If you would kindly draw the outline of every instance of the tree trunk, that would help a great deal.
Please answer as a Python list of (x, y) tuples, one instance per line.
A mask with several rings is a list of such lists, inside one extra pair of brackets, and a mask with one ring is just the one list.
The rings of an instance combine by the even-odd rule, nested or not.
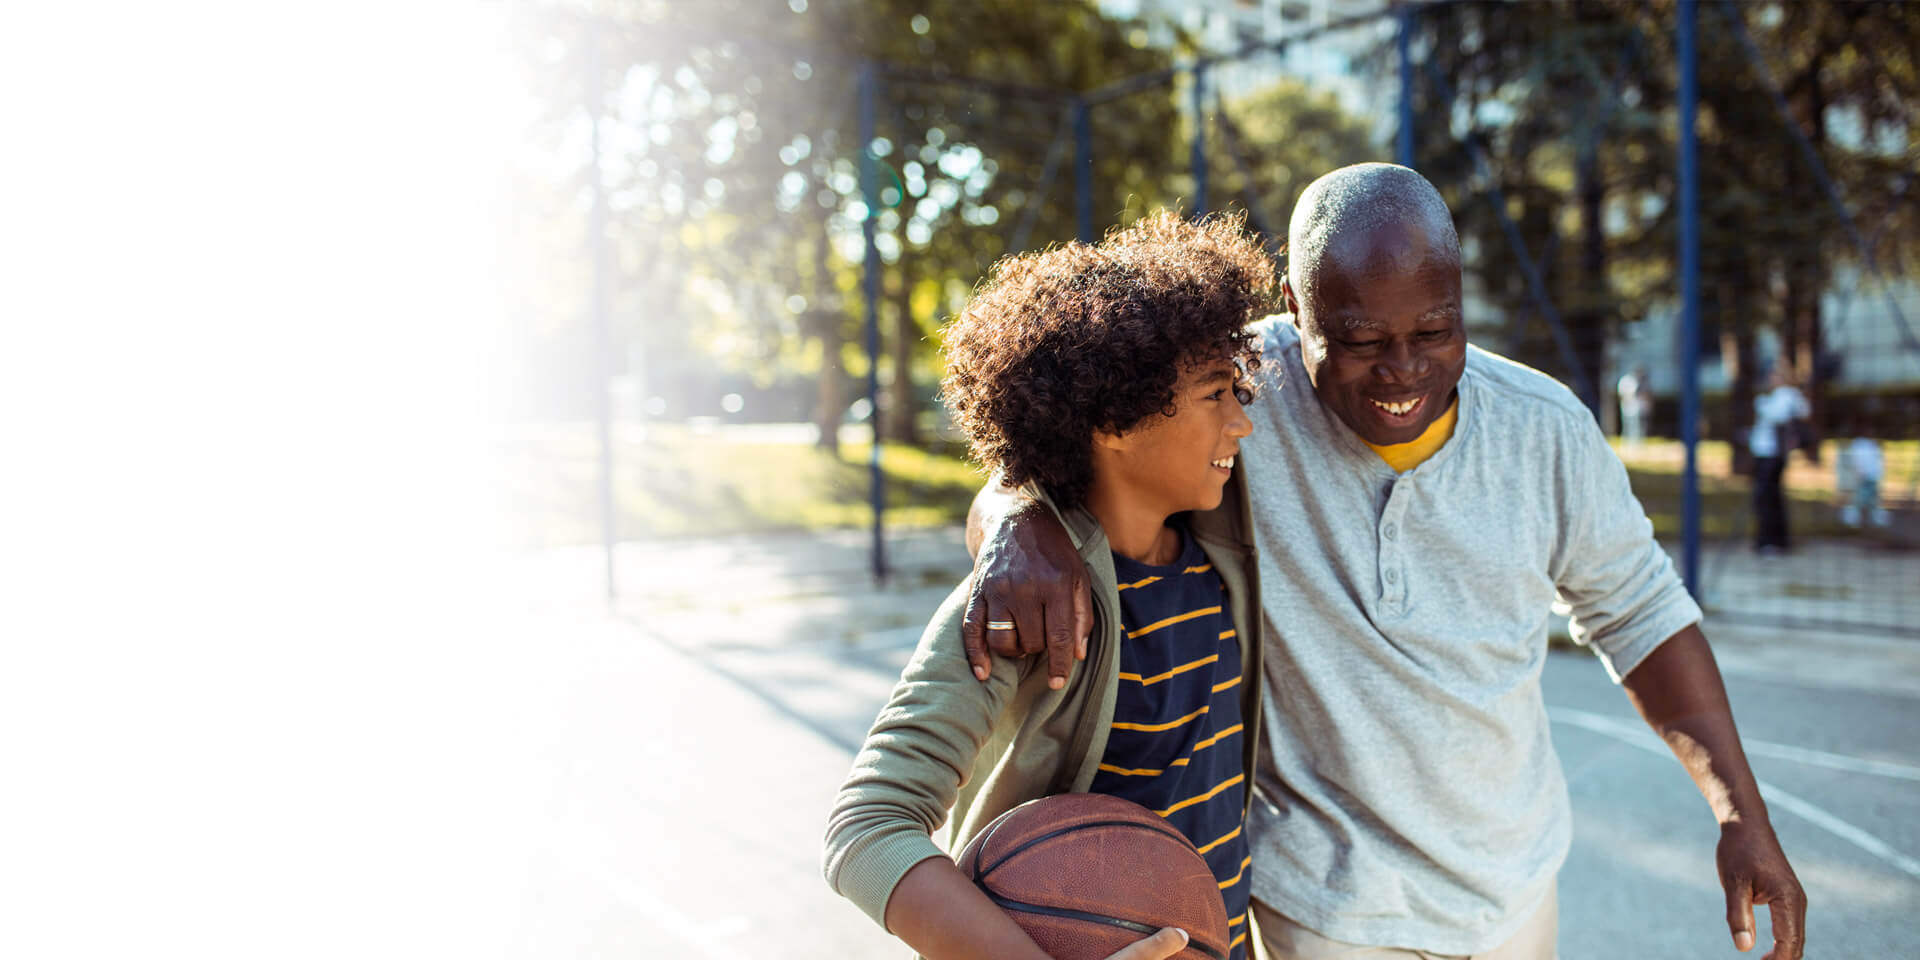
[(1605, 353), (1609, 337), (1608, 288), (1605, 267), (1605, 239), (1602, 219), (1605, 188), (1600, 173), (1596, 139), (1599, 131), (1592, 131), (1582, 137), (1575, 164), (1576, 191), (1581, 213), (1581, 235), (1579, 288), (1577, 308), (1569, 314), (1569, 335), (1577, 358), (1589, 378), (1591, 394), (1583, 398), (1597, 418), (1610, 419), (1602, 411), (1604, 399), (1612, 395), (1611, 384), (1604, 383)]
[(809, 329), (821, 342), (822, 354), (813, 419), (817, 430), (817, 447), (839, 456), (838, 436), (840, 419), (847, 405), (841, 359), (843, 344), (844, 320), (828, 263), (831, 251), (824, 215), (818, 223), (816, 256), (811, 258), (813, 278), (809, 312), (806, 317)]
[(1722, 362), (1729, 384), (1728, 402), (1719, 430), (1713, 432), (1732, 444), (1732, 456), (1736, 472), (1747, 473), (1751, 460), (1746, 438), (1753, 422), (1755, 389), (1754, 350), (1755, 344), (1750, 305), (1753, 287), (1751, 283), (1730, 280), (1722, 284), (1718, 305), (1722, 316), (1720, 342)]
[(822, 344), (822, 360), (817, 387), (813, 418), (817, 431), (816, 446), (837, 456), (839, 451), (838, 436), (840, 420), (847, 406), (840, 356), (843, 348), (842, 318), (836, 311), (816, 310), (808, 314), (809, 325)]
[(891, 442), (917, 446), (917, 400), (911, 376), (914, 348), (921, 338), (921, 328), (913, 314), (911, 302), (914, 278), (912, 257), (903, 253), (890, 275), (890, 293), (893, 305), (894, 325), (890, 346), (891, 360), (891, 378), (887, 390), (887, 413), (885, 435)]
[[(1822, 433), (1826, 403), (1822, 351), (1821, 296), (1828, 278), (1824, 263), (1815, 257), (1791, 258), (1784, 272), (1786, 284), (1781, 361), (1799, 384), (1807, 397), (1816, 434)], [(1793, 101), (1795, 120), (1810, 140), (1817, 156), (1824, 156), (1826, 138), (1824, 89), (1819, 78), (1824, 59), (1817, 50), (1798, 82), (1799, 94)], [(1788, 195), (1795, 198), (1798, 208), (1805, 211), (1824, 210), (1828, 202), (1811, 171), (1800, 161), (1788, 166)], [(1817, 461), (1817, 445), (1807, 454)], [(1816, 223), (1827, 218), (1814, 216)]]

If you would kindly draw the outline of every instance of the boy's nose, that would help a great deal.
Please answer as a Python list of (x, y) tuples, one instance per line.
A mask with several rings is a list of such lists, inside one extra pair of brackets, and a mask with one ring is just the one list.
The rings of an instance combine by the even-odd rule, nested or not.
[(1227, 432), (1231, 437), (1240, 438), (1248, 436), (1254, 431), (1252, 422), (1243, 409), (1236, 409), (1229, 421), (1227, 427)]

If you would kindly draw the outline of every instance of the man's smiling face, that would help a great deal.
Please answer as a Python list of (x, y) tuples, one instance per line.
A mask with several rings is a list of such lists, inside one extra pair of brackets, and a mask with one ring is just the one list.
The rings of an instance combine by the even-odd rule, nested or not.
[(1421, 226), (1389, 223), (1335, 239), (1322, 254), (1308, 296), (1299, 300), (1289, 285), (1284, 292), (1301, 332), (1303, 363), (1317, 395), (1345, 424), (1369, 443), (1382, 446), (1411, 442), (1448, 409), (1465, 364), (1466, 338), (1461, 306), (1461, 271), (1456, 248), (1431, 238)]

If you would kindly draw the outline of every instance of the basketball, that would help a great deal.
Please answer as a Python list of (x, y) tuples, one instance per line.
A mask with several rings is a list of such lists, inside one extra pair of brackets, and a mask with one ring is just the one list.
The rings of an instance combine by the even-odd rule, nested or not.
[(1100, 960), (1165, 926), (1179, 927), (1189, 933), (1189, 943), (1176, 960), (1224, 960), (1228, 955), (1228, 917), (1216, 880), (1201, 855), (1180, 831), (1145, 807), (1105, 794), (1078, 793), (1057, 795), (1024, 803), (993, 820), (956, 857), (958, 868), (1055, 960)]

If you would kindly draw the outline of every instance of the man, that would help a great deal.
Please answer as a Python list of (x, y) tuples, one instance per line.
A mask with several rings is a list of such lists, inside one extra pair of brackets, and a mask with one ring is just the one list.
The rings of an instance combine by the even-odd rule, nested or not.
[(1618, 405), (1621, 422), (1620, 436), (1629, 446), (1636, 446), (1645, 440), (1645, 420), (1651, 409), (1651, 390), (1644, 367), (1635, 367), (1622, 375), (1617, 384)]
[(1755, 419), (1748, 438), (1753, 464), (1752, 502), (1755, 519), (1755, 550), (1764, 555), (1777, 555), (1790, 547), (1789, 525), (1782, 482), (1788, 458), (1794, 449), (1802, 445), (1801, 432), (1805, 429), (1810, 410), (1808, 403), (1783, 367), (1777, 367), (1768, 377), (1768, 389), (1754, 399)]
[[(1557, 873), (1570, 844), (1570, 808), (1539, 689), (1549, 608), (1557, 592), (1574, 607), (1574, 637), (1593, 646), (1649, 724), (1675, 751), (1722, 827), (1717, 856), (1731, 936), (1741, 951), (1753, 946), (1752, 904), (1771, 907), (1776, 960), (1801, 958), (1805, 896), (1776, 839), (1738, 739), (1717, 668), (1689, 599), (1591, 416), (1565, 388), (1539, 373), (1466, 344), (1458, 238), (1443, 200), (1426, 180), (1404, 166), (1366, 164), (1339, 169), (1309, 185), (1292, 216), (1284, 297), (1293, 318), (1260, 322), (1266, 366), (1279, 370), (1287, 388), (1263, 391), (1249, 411), (1257, 429), (1241, 446), (1252, 498), (1244, 523), (1257, 550), (1266, 635), (1266, 726), (1249, 825), (1254, 860), (1253, 915), (1263, 955), (1280, 958), (1466, 956), (1507, 959), (1554, 957)], [(979, 554), (966, 631), (970, 658), (1047, 651), (1054, 676), (1068, 673), (1087, 605), (1069, 543), (1043, 509), (1001, 490), (978, 499), (968, 538)]]

